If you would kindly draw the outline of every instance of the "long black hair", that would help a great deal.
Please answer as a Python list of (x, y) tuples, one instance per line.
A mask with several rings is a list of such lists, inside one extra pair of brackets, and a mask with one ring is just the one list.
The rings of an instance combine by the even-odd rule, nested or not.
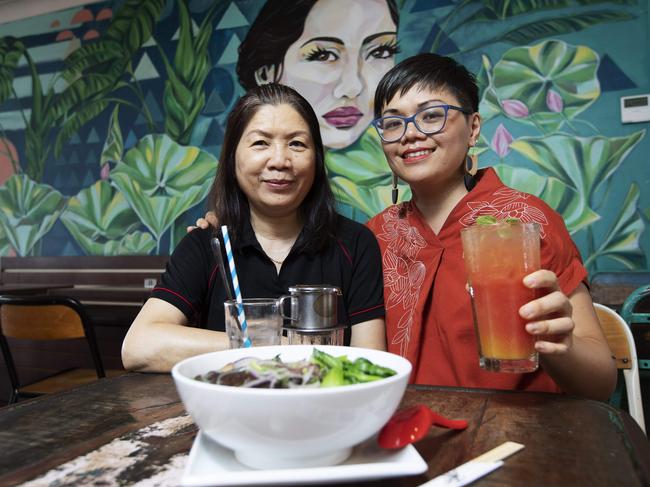
[[(255, 74), (260, 67), (269, 66), (274, 68), (274, 77), (266, 82), (278, 82), (281, 76), (284, 57), (290, 46), (302, 35), (306, 19), (317, 0), (268, 0), (260, 11), (248, 32), (238, 49), (239, 56), (236, 69), (240, 84), (246, 89), (250, 89), (257, 85)], [(391, 17), (397, 29), (399, 25), (399, 13), (395, 0), (386, 0)]]
[(299, 208), (300, 216), (303, 223), (303, 230), (295, 246), (299, 250), (317, 251), (326, 246), (335, 231), (337, 217), (334, 200), (327, 177), (324, 158), (324, 151), (317, 117), (309, 103), (294, 89), (278, 84), (268, 84), (255, 87), (239, 98), (228, 117), (217, 173), (208, 198), (208, 203), (217, 216), (221, 225), (227, 225), (235, 246), (242, 234), (246, 220), (250, 220), (250, 209), (248, 199), (238, 184), (236, 176), (236, 150), (244, 131), (257, 112), (264, 106), (288, 105), (296, 111), (308, 125), (315, 152), (315, 174), (313, 184)]

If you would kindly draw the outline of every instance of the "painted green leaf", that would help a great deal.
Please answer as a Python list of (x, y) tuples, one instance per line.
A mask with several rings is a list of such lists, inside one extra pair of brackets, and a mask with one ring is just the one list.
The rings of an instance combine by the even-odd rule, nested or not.
[(17, 174), (11, 176), (0, 190), (0, 225), (5, 233), (8, 241), (20, 256), (27, 256), (34, 246), (52, 227), (65, 207), (66, 201), (62, 194), (49, 185), (36, 183), (24, 174)]
[(4, 102), (12, 93), (15, 72), (19, 61), (25, 51), (25, 47), (22, 42), (15, 38), (7, 36), (8, 37), (0, 37), (0, 103)]
[(560, 133), (543, 137), (522, 137), (512, 142), (509, 146), (532, 161), (548, 174), (557, 178), (564, 183), (576, 190), (578, 195), (591, 207), (595, 207), (593, 196), (601, 186), (619, 167), (630, 152), (645, 135), (645, 129), (626, 136), (618, 137), (595, 136), (591, 137), (577, 137), (573, 135)]
[[(82, 190), (68, 201), (68, 206), (61, 216), (63, 223), (86, 253), (90, 255), (114, 255), (125, 236), (136, 230), (140, 225), (139, 219), (129, 205), (124, 196), (116, 192), (108, 181), (98, 181), (90, 187)], [(156, 246), (153, 238), (149, 236), (153, 246), (150, 251)]]
[[(339, 202), (352, 206), (370, 218), (392, 204), (391, 196), (392, 188), (392, 175), (381, 146), (380, 140), (374, 128), (370, 127), (355, 143), (344, 149), (327, 151), (325, 157), (331, 187), (336, 198)], [(399, 197), (400, 201), (410, 198), (410, 188), (405, 183), (399, 183)]]
[(101, 41), (97, 41), (90, 43), (85, 43), (78, 49), (74, 51), (65, 59), (66, 65), (66, 70), (62, 72), (66, 80), (71, 83), (75, 81), (84, 70), (90, 67), (110, 62), (113, 62), (121, 57), (121, 48), (120, 43), (110, 40), (101, 39)]
[(596, 252), (589, 257), (585, 264), (591, 264), (595, 259), (606, 257), (621, 263), (632, 269), (645, 268), (646, 264), (645, 254), (640, 247), (640, 238), (645, 229), (645, 224), (638, 211), (638, 204), (640, 193), (637, 184), (632, 184), (619, 213), (614, 219), (614, 223), (602, 241)]
[(110, 94), (122, 87), (120, 81), (128, 71), (132, 58), (150, 38), (157, 21), (166, 4), (166, 0), (125, 0), (116, 11), (110, 23), (101, 37), (90, 43), (85, 43), (65, 59), (66, 67), (61, 75), (71, 84), (57, 98), (51, 109), (53, 115), (62, 127), (56, 139), (55, 150), (57, 157), (61, 154), (63, 144), (86, 123), (95, 117), (107, 107)]
[(0, 224), (0, 256), (4, 256), (9, 255), (10, 251), (12, 247), (4, 232), (4, 230), (2, 230), (2, 226)]
[(369, 127), (356, 142), (346, 148), (338, 150), (328, 150), (324, 156), (329, 176), (343, 176), (361, 185), (390, 184), (391, 178), (391, 172), (382, 149), (380, 139), (374, 128)]
[(541, 38), (556, 37), (562, 35), (580, 31), (592, 26), (604, 23), (627, 21), (634, 19), (634, 16), (626, 12), (609, 10), (604, 11), (570, 14), (557, 17), (536, 20), (519, 26), (490, 39), (489, 43), (502, 42), (506, 42), (517, 45), (525, 45)]
[(181, 146), (165, 135), (148, 135), (142, 139), (124, 155), (123, 159), (111, 172), (112, 183), (124, 196), (142, 222), (152, 233), (158, 242), (162, 235), (184, 211), (199, 203), (206, 197), (214, 177), (217, 164), (216, 157), (193, 146)]
[[(340, 176), (330, 177), (330, 185), (337, 201), (352, 206), (366, 215), (368, 219), (373, 217), (392, 204), (392, 183), (388, 185), (374, 186), (369, 186), (357, 185), (354, 181)], [(399, 201), (404, 201), (411, 198), (410, 188), (402, 182), (399, 186)]]
[(650, 220), (650, 207), (646, 208), (642, 211), (643, 214), (647, 220)]
[(568, 0), (482, 0), (482, 7), (469, 17), (467, 21), (483, 21), (504, 20), (516, 16), (529, 13), (534, 10), (535, 11), (565, 7), (569, 4)]
[(97, 98), (88, 103), (81, 109), (74, 112), (63, 124), (57, 136), (55, 144), (55, 154), (58, 158), (61, 154), (63, 149), (63, 144), (74, 134), (78, 132), (83, 125), (94, 118), (109, 106), (109, 102), (101, 97), (97, 97)]
[[(423, 50), (430, 52), (438, 52), (444, 37), (449, 37), (460, 28), (470, 27), (472, 33), (485, 31), (484, 25), (490, 23), (491, 37), (470, 36), (457, 43), (461, 48), (456, 52), (469, 52), (475, 50), (483, 50), (485, 46), (503, 42), (519, 45), (526, 45), (544, 38), (558, 37), (604, 23), (625, 21), (637, 18), (635, 14), (612, 9), (610, 5), (600, 10), (598, 4), (638, 5), (638, 0), (581, 0), (577, 2), (566, 0), (486, 0), (479, 2), (465, 0), (453, 2), (454, 6), (441, 18), (437, 18), (437, 24), (441, 26), (441, 30), (429, 44), (425, 45)], [(582, 6), (577, 12), (570, 10), (576, 3)], [(504, 32), (496, 27), (500, 25), (508, 29)], [(524, 17), (523, 24), (518, 24), (520, 17)], [(467, 41), (475, 43), (468, 45)]]
[(70, 110), (83, 106), (91, 96), (109, 90), (116, 82), (113, 77), (102, 74), (89, 74), (81, 77), (72, 83), (60, 94), (52, 105), (51, 109), (54, 117), (57, 119), (65, 120)]
[(501, 114), (501, 109), (497, 95), (493, 85), (492, 74), (492, 65), (490, 60), (486, 55), (482, 55), (482, 64), (477, 79), (481, 90), (482, 96), (479, 106), (479, 110), (483, 123), (485, 123), (491, 119)]
[(124, 148), (122, 135), (119, 123), (119, 105), (116, 105), (111, 115), (107, 136), (104, 144), (99, 163), (101, 167), (110, 162), (116, 163), (121, 160)]
[(570, 233), (574, 233), (599, 220), (600, 216), (587, 205), (586, 200), (579, 195), (576, 190), (554, 177), (543, 176), (529, 169), (511, 166), (504, 164), (494, 165), (494, 167), (502, 181), (507, 185), (517, 190), (538, 196), (554, 209), (561, 214)]
[(122, 45), (122, 49), (127, 52), (132, 53), (136, 52), (151, 36), (158, 18), (166, 5), (166, 0), (126, 0), (117, 11), (103, 36), (103, 39), (116, 42)]
[(124, 236), (121, 240), (107, 242), (104, 256), (105, 255), (149, 255), (156, 247), (156, 243), (151, 234), (147, 232), (137, 231)]
[[(500, 104), (513, 100), (526, 106), (529, 113), (525, 116), (518, 115), (511, 117), (520, 121), (530, 123), (547, 131), (556, 131), (567, 118), (571, 119), (591, 105), (600, 96), (600, 87), (597, 75), (599, 60), (598, 53), (585, 46), (573, 46), (561, 41), (551, 40), (527, 47), (518, 47), (508, 50), (494, 67), (492, 80), (495, 92)], [(560, 112), (551, 111), (547, 105), (547, 97), (550, 89), (561, 97), (563, 107)]]
[(189, 143), (193, 128), (199, 115), (205, 104), (205, 96), (203, 85), (212, 66), (209, 53), (209, 42), (213, 29), (213, 21), (215, 17), (222, 14), (228, 6), (228, 2), (214, 2), (208, 11), (203, 15), (203, 20), (196, 33), (192, 29), (192, 19), (185, 1), (178, 0), (179, 38), (176, 48), (173, 67), (161, 51), (167, 74), (165, 82), (163, 101), (165, 112), (165, 132), (179, 143), (185, 144)]

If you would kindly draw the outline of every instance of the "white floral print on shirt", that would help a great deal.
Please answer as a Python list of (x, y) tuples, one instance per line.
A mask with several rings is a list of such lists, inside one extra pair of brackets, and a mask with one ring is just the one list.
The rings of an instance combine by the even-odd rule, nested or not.
[(541, 238), (545, 238), (545, 226), (548, 225), (548, 221), (544, 213), (536, 207), (529, 204), (527, 201), (531, 195), (507, 187), (503, 187), (493, 193), (491, 201), (484, 200), (468, 202), (467, 205), (470, 210), (461, 217), (460, 222), (463, 226), (471, 226), (479, 216), (488, 215), (494, 216), (498, 220), (509, 218), (516, 218), (525, 223), (529, 223), (534, 222), (540, 224), (540, 234)]
[(421, 286), (425, 276), (426, 269), (424, 263), (416, 258), (420, 251), (426, 246), (426, 242), (417, 229), (408, 223), (408, 218), (399, 218), (401, 205), (389, 208), (382, 216), (383, 222), (380, 233), (375, 236), (387, 245), (382, 257), (382, 263), (384, 271), (385, 307), (388, 309), (400, 306), (403, 311), (397, 325), (397, 332), (391, 341), (392, 345), (398, 346), (400, 355), (406, 356), (410, 340), (414, 314), (419, 298)]

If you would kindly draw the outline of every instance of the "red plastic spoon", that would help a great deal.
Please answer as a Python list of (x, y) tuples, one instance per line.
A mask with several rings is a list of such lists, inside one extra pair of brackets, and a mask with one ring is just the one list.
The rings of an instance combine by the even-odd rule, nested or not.
[(417, 405), (396, 412), (381, 430), (378, 437), (378, 443), (381, 448), (392, 449), (400, 448), (420, 440), (426, 435), (432, 425), (440, 426), (446, 428), (460, 430), (466, 429), (469, 423), (465, 420), (455, 420), (449, 419), (433, 411), (428, 407), (424, 405)]

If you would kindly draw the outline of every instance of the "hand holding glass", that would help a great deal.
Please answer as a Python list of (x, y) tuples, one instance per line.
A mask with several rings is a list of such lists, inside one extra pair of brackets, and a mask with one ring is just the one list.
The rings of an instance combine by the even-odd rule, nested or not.
[(461, 230), (464, 259), (468, 276), (475, 328), (479, 344), (479, 361), (481, 368), (489, 371), (519, 373), (535, 371), (538, 367), (538, 355), (534, 347), (536, 338), (525, 330), (527, 322), (519, 314), (519, 308), (540, 296), (538, 290), (527, 288), (523, 283), (523, 277), (540, 268), (540, 248), (539, 225), (534, 223), (503, 222), (490, 225), (475, 225)]

